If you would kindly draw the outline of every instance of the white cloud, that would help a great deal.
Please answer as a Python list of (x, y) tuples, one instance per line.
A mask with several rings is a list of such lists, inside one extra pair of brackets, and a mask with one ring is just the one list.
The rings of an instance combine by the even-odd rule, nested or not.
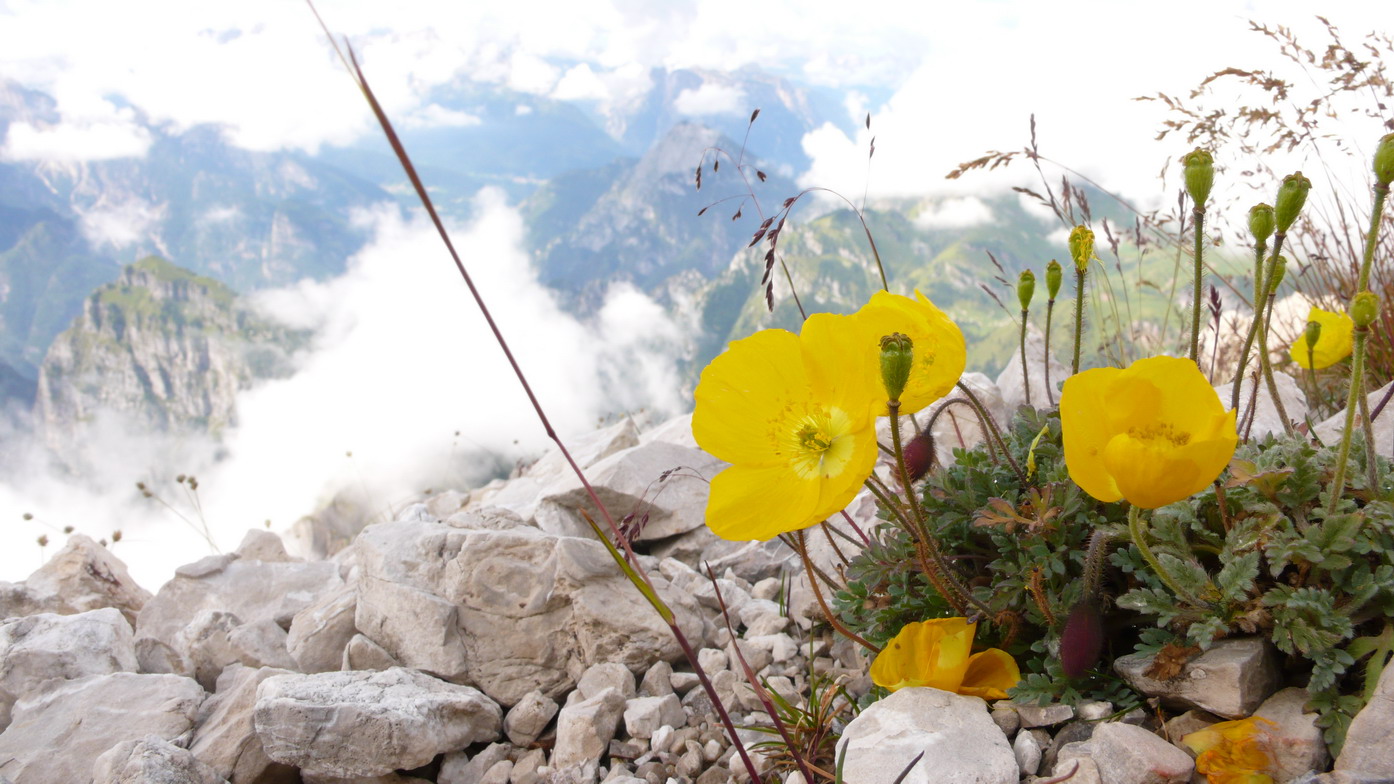
[(100, 203), (82, 211), (80, 215), (80, 226), (85, 237), (95, 245), (108, 247), (119, 250), (148, 239), (154, 232), (156, 225), (164, 218), (164, 208), (134, 197), (115, 203)]
[(682, 90), (674, 100), (674, 107), (679, 113), (689, 116), (704, 116), (728, 114), (742, 115), (749, 112), (751, 107), (747, 106), (747, 99), (743, 91), (737, 86), (704, 82), (699, 88)]
[(938, 202), (925, 205), (914, 220), (915, 224), (923, 228), (957, 228), (983, 224), (992, 220), (993, 214), (987, 204), (977, 197), (946, 198)]
[(466, 127), (481, 125), (482, 121), (478, 116), (463, 111), (447, 108), (435, 103), (431, 103), (408, 114), (403, 122), (404, 127), (413, 128)]
[(570, 67), (557, 83), (552, 95), (555, 100), (602, 100), (609, 97), (609, 89), (586, 62)]
[(0, 152), (0, 158), (15, 161), (46, 161), (62, 163), (74, 163), (144, 156), (152, 141), (148, 131), (131, 121), (101, 120), (93, 122), (64, 122), (54, 125), (35, 125), (25, 121), (16, 122), (10, 125)]
[[(207, 548), (174, 516), (133, 495), (133, 483), (183, 472), (199, 476), (201, 505), (221, 548), (234, 548), (246, 529), (268, 520), (280, 532), (344, 488), (353, 488), (386, 508), (429, 488), (474, 486), (492, 464), (479, 455), (486, 451), (507, 459), (538, 453), (548, 444), (541, 426), (428, 220), (404, 220), (393, 206), (358, 217), (374, 228), (374, 237), (338, 279), (269, 292), (258, 299), (261, 309), (317, 334), (292, 377), (264, 383), (238, 397), (238, 424), (227, 433), (215, 462), (213, 445), (156, 438), (106, 425), (90, 444), (93, 457), (106, 459), (90, 479), (98, 487), (91, 491), (39, 472), (0, 471), (0, 520), (17, 519), (25, 511), (47, 520), (73, 522), (95, 538), (123, 528), (122, 556), (145, 587), (155, 589), (177, 566), (207, 554)], [(646, 409), (662, 418), (686, 406), (676, 367), (688, 335), (661, 306), (630, 285), (615, 285), (593, 322), (583, 322), (563, 311), (554, 293), (539, 284), (523, 245), (523, 222), (498, 191), (485, 191), (476, 201), (473, 222), (452, 227), (456, 245), (553, 424), (564, 437), (587, 431), (605, 414)], [(38, 563), (33, 540), (43, 529), (36, 524), (0, 527), (0, 579), (18, 580)]]

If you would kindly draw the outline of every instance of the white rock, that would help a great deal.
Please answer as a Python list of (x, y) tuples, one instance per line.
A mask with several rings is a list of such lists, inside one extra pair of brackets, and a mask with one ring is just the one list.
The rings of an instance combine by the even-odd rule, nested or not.
[(557, 703), (539, 691), (534, 690), (523, 697), (506, 714), (503, 726), (505, 734), (514, 745), (521, 747), (528, 747), (541, 735), (560, 708)]
[(319, 775), (344, 777), (382, 775), (398, 769), (411, 769), (425, 764), (438, 754), (498, 737), (503, 714), (498, 705), (473, 688), (447, 683), (413, 670), (396, 668), (379, 672), (346, 672), (274, 676), (263, 681), (258, 687), (254, 721), (258, 737), (270, 759)]
[(1031, 704), (1012, 704), (1020, 718), (1020, 726), (1026, 728), (1049, 726), (1064, 723), (1074, 717), (1074, 708), (1067, 704), (1051, 704), (1042, 706)]
[(286, 646), (299, 671), (307, 673), (324, 672), (340, 669), (345, 649), (357, 632), (354, 622), (358, 594), (351, 586), (345, 585), (337, 590), (323, 594), (314, 603), (297, 613), (292, 620), (286, 640)]
[(401, 665), (384, 648), (364, 635), (356, 634), (350, 640), (344, 650), (340, 670), (384, 670)]
[[(1394, 411), (1389, 405), (1372, 423), (1376, 453), (1386, 458), (1394, 457)], [(1330, 445), (1339, 443), (1344, 426), (1345, 410), (1341, 411), (1317, 424), (1314, 429), (1316, 434), (1326, 444)], [(1372, 416), (1377, 405), (1389, 389), (1390, 383), (1367, 395), (1367, 402)], [(1357, 415), (1357, 429), (1359, 420)]]
[(47, 612), (65, 615), (111, 607), (121, 611), (128, 622), (134, 625), (139, 611), (152, 596), (136, 583), (121, 560), (87, 536), (75, 534), (70, 536), (63, 548), (18, 586), (11, 586), (13, 593), (0, 602), (0, 613), (6, 618)]
[(254, 668), (266, 666), (292, 670), (296, 669), (296, 664), (286, 649), (286, 632), (271, 620), (264, 618), (250, 624), (243, 624), (236, 615), (225, 611), (203, 610), (191, 620), (189, 626), (177, 635), (174, 642), (176, 648), (193, 667), (193, 676), (207, 690), (213, 690), (220, 674), (228, 665), (239, 664)]
[(790, 635), (782, 633), (759, 636), (747, 636), (744, 641), (750, 646), (768, 653), (772, 663), (779, 664), (787, 662), (795, 657), (800, 652), (800, 646)]
[(1334, 766), (1335, 771), (1371, 777), (1394, 779), (1394, 754), (1390, 754), (1390, 740), (1394, 735), (1394, 666), (1386, 666), (1367, 705), (1352, 720), (1347, 732), (1345, 744)]
[(985, 701), (929, 688), (902, 688), (867, 708), (845, 728), (841, 744), (845, 755), (844, 780), (849, 784), (891, 784), (918, 754), (924, 755), (904, 779), (905, 784), (1017, 784), (1018, 767), (1008, 740), (989, 717)]
[(273, 668), (254, 669), (234, 665), (224, 670), (217, 683), (217, 692), (205, 700), (198, 710), (189, 749), (200, 760), (208, 764), (220, 776), (235, 782), (270, 782), (288, 779), (294, 774), (294, 769), (273, 761), (267, 756), (255, 731), (253, 717), (256, 701), (256, 690), (261, 682), (272, 676), (293, 674), (286, 670)]
[[(1029, 396), (1032, 407), (1038, 410), (1047, 410), (1053, 407), (1051, 399), (1058, 403), (1060, 386), (1070, 374), (1069, 368), (1059, 362), (1059, 356), (1056, 350), (1050, 351), (1049, 368), (1049, 395), (1046, 381), (1045, 342), (1043, 334), (1032, 326), (1028, 328), (1026, 341), (1027, 383), (1023, 382), (1022, 358), (1019, 342), (1013, 341), (1013, 349), (1010, 361), (996, 379), (995, 384), (1001, 392), (1003, 402), (1009, 414), (1027, 402), (1026, 386), (1030, 388)], [(1058, 350), (1061, 341), (1056, 340), (1057, 345), (1051, 348)], [(1058, 338), (1061, 333), (1057, 331), (1051, 337)]]
[(601, 756), (606, 750), (616, 731), (627, 700), (616, 689), (606, 689), (590, 698), (568, 705), (559, 712), (557, 720), (557, 739), (551, 759), (551, 767), (563, 771), (573, 771), (584, 777), (594, 776)]
[(1246, 717), (1277, 689), (1280, 682), (1276, 653), (1270, 643), (1260, 638), (1232, 638), (1219, 641), (1208, 650), (1186, 664), (1177, 676), (1167, 681), (1159, 681), (1144, 675), (1152, 660), (1151, 656), (1133, 654), (1117, 658), (1113, 668), (1134, 687), (1150, 696), (1160, 696), (1165, 704), (1185, 708), (1199, 708), (1230, 719)]
[(729, 665), (728, 654), (723, 650), (712, 648), (705, 648), (698, 651), (698, 665), (710, 676), (716, 672), (727, 669)]
[[(1282, 436), (1284, 429), (1266, 382), (1259, 380), (1256, 407), (1249, 430), (1249, 437), (1256, 440), (1270, 434)], [(1296, 380), (1288, 374), (1275, 370), (1273, 374), (1275, 385), (1288, 418), (1295, 423), (1302, 423), (1307, 413), (1305, 397)], [(1240, 383), (1239, 418), (1241, 422), (1250, 416), (1250, 401), (1253, 395), (1253, 378), (1250, 374)], [(1229, 409), (1232, 398), (1233, 382), (1215, 387), (1216, 391), (1225, 408)], [(1317, 431), (1324, 439), (1327, 435), (1321, 432), (1321, 425), (1317, 425)], [(1256, 362), (1251, 359), (1248, 367), (1253, 368)]]
[(633, 673), (624, 665), (612, 662), (603, 662), (590, 666), (577, 681), (576, 692), (583, 700), (595, 696), (607, 688), (613, 688), (626, 699), (634, 697), (636, 693), (636, 685)]
[(287, 552), (280, 537), (271, 531), (262, 529), (249, 529), (235, 552), (239, 559), (269, 562), (289, 562), (294, 560)]
[(71, 615), (41, 614), (0, 622), (0, 730), (9, 724), (11, 708), (16, 700), (36, 690), (41, 684), (51, 679), (71, 680), (93, 675), (136, 671), (137, 664), (131, 627), (118, 609), (108, 608)]
[(1041, 763), (1043, 751), (1042, 745), (1034, 732), (1025, 731), (1017, 734), (1012, 743), (1012, 749), (1021, 775), (1035, 775), (1038, 771)]
[(122, 672), (57, 683), (17, 701), (12, 710), (12, 723), (0, 737), (0, 774), (22, 784), (69, 784), (88, 781), (98, 757), (119, 743), (152, 735), (171, 741), (187, 739), (205, 692), (194, 680), (174, 675), (149, 675)]
[(481, 781), (487, 773), (499, 763), (507, 761), (510, 746), (500, 743), (492, 743), (471, 759), (462, 752), (446, 754), (437, 778), (439, 784), (475, 784)]
[(1103, 782), (1122, 784), (1188, 784), (1194, 771), (1194, 763), (1188, 754), (1154, 734), (1138, 726), (1116, 722), (1099, 724), (1088, 741), (1068, 744), (1060, 751), (1054, 771), (1068, 770), (1070, 760), (1086, 757), (1093, 761)]
[(92, 784), (227, 784), (226, 780), (184, 748), (178, 747), (155, 735), (150, 735), (143, 739), (123, 741), (97, 758), (92, 773)]
[(692, 413), (687, 413), (670, 419), (663, 423), (642, 432), (639, 437), (639, 443), (660, 442), (693, 448), (699, 448), (697, 443), (692, 433)]
[(677, 728), (684, 726), (686, 722), (686, 715), (676, 694), (671, 693), (667, 695), (654, 697), (640, 697), (628, 700), (624, 709), (623, 717), (627, 733), (634, 738), (652, 738), (660, 726)]
[[(640, 672), (658, 659), (675, 660), (683, 654), (671, 631), (621, 573), (599, 541), (550, 536), (529, 527), (504, 531), (457, 529), (441, 523), (405, 522), (371, 525), (357, 538), (359, 599), (354, 625), (404, 665), (418, 668), (454, 682), (469, 682), (506, 706), (537, 688), (554, 698), (570, 691), (578, 674), (597, 662), (616, 662)], [(701, 644), (703, 622), (691, 597), (671, 590), (660, 574), (649, 575), (693, 645)]]
[(674, 693), (671, 681), (673, 670), (671, 664), (665, 661), (660, 661), (653, 664), (646, 672), (639, 686), (638, 691), (638, 696), (661, 696)]
[(1291, 687), (1279, 691), (1270, 697), (1253, 714), (1273, 722), (1278, 726), (1270, 731), (1270, 746), (1273, 752), (1276, 766), (1273, 777), (1276, 784), (1284, 784), (1309, 771), (1326, 771), (1329, 758), (1322, 731), (1316, 724), (1318, 713), (1304, 711), (1309, 696), (1305, 688)]
[[(985, 440), (985, 432), (973, 409), (967, 403), (967, 396), (960, 390), (955, 389), (942, 401), (936, 403), (917, 418), (924, 424), (943, 407), (949, 409), (936, 417), (932, 433), (935, 440), (936, 456), (941, 464), (953, 464), (953, 449), (970, 449)], [(981, 373), (969, 372), (963, 374), (960, 381), (971, 390), (999, 426), (1008, 421), (1010, 412), (1005, 402), (1003, 393), (996, 383)]]

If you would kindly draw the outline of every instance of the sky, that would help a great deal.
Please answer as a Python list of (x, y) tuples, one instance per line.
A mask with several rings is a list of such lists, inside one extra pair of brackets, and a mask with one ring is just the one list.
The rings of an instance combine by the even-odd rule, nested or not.
[[(1311, 32), (1313, 5), (1295, 2), (1053, 3), (1007, 0), (985, 3), (605, 0), (493, 3), (321, 0), (319, 9), (329, 26), (353, 45), (389, 114), (414, 127), (479, 121), (430, 103), (431, 89), (461, 79), (501, 83), (522, 91), (618, 108), (644, 92), (652, 66), (731, 70), (751, 64), (807, 84), (843, 89), (849, 117), (872, 113), (872, 127), (850, 136), (832, 124), (814, 130), (802, 142), (813, 163), (801, 181), (874, 197), (950, 193), (958, 198), (921, 217), (927, 221), (982, 220), (982, 204), (963, 196), (1021, 180), (1020, 171), (949, 182), (942, 177), (954, 165), (989, 150), (1020, 149), (1034, 113), (1042, 152), (1142, 201), (1160, 199), (1156, 172), (1186, 149), (1183, 140), (1154, 141), (1162, 110), (1133, 98), (1154, 92), (1183, 93), (1217, 69), (1272, 61), (1273, 44), (1248, 30), (1249, 18)], [(212, 464), (205, 449), (186, 448), (189, 464), (205, 466), (203, 500), (225, 549), (265, 518), (282, 528), (338, 487), (384, 476), (423, 478), (452, 451), (476, 447), (516, 454), (542, 448), (540, 432), (477, 319), (462, 309), (453, 274), (421, 216), (381, 210), (359, 215), (375, 236), (341, 279), (267, 294), (261, 305), (320, 329), (296, 376), (249, 391), (239, 402), (242, 422), (225, 443), (226, 459)], [(175, 132), (203, 123), (222, 124), (230, 142), (250, 149), (310, 151), (377, 133), (371, 117), (306, 5), (290, 0), (219, 3), (181, 0), (0, 0), (0, 75), (55, 97), (59, 123), (13, 125), (0, 147), (0, 158), (58, 164), (146, 155), (153, 126)], [(637, 291), (616, 287), (597, 321), (577, 322), (539, 285), (522, 246), (519, 214), (496, 192), (483, 192), (472, 222), (457, 226), (467, 258), (487, 261), (484, 286), (504, 299), (531, 302), (538, 319), (509, 325), (565, 431), (579, 432), (619, 405), (672, 413), (684, 406), (672, 360), (683, 344), (684, 324)], [(0, 481), (2, 522), (32, 509), (52, 526), (71, 522), (96, 538), (126, 525), (119, 552), (152, 590), (179, 564), (208, 551), (181, 522), (129, 504), (129, 478), (112, 477), (110, 492), (82, 493), (37, 472)], [(18, 580), (38, 563), (34, 524), (0, 528), (0, 579)], [(1353, 38), (1387, 24), (1377, 3), (1324, 3), (1321, 10)], [(683, 98), (692, 111), (749, 111), (737, 95), (697, 91)], [(108, 233), (140, 231), (142, 216), (117, 217)], [(376, 363), (414, 372), (362, 377)], [(409, 488), (401, 483), (379, 490), (386, 503)], [(477, 335), (443, 346), (426, 335)], [(1353, 123), (1352, 136), (1370, 135), (1368, 125)], [(877, 153), (868, 167), (867, 150), (874, 134)], [(872, 105), (871, 91), (891, 98)]]

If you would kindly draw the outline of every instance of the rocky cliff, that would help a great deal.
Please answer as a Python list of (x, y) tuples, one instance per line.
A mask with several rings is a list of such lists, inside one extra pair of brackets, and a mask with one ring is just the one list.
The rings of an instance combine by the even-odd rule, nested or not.
[(81, 314), (54, 340), (40, 368), (34, 420), (46, 443), (70, 466), (80, 465), (84, 440), (104, 412), (124, 416), (135, 426), (160, 431), (217, 433), (235, 421), (235, 395), (258, 379), (280, 375), (288, 370), (288, 351), (301, 337), (260, 317), (243, 307), (229, 288), (213, 280), (193, 274), (159, 258), (150, 257), (124, 269), (117, 281), (100, 288), (83, 303)]

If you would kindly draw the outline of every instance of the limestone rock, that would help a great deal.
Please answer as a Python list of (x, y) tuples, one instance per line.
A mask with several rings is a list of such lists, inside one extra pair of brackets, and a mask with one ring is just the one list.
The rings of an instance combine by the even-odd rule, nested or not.
[(367, 637), (361, 634), (355, 634), (344, 650), (340, 670), (385, 670), (401, 665), (385, 649)]
[(294, 560), (287, 552), (280, 537), (269, 530), (257, 529), (249, 529), (235, 552), (239, 559), (268, 562), (289, 562)]
[(345, 585), (337, 590), (324, 593), (312, 604), (295, 615), (289, 629), (286, 645), (299, 671), (307, 673), (326, 672), (340, 669), (346, 648), (357, 632), (354, 622), (358, 594), (351, 586)]
[(174, 745), (154, 734), (143, 739), (123, 741), (98, 757), (92, 772), (92, 784), (227, 784), (227, 780), (219, 775), (187, 750)]
[(1068, 721), (1074, 717), (1074, 708), (1067, 704), (1053, 704), (1041, 706), (1032, 704), (1014, 704), (1013, 706), (1020, 718), (1020, 726), (1028, 728), (1051, 726)]
[(296, 664), (286, 649), (286, 633), (268, 617), (250, 624), (243, 624), (235, 614), (222, 611), (204, 610), (194, 617), (187, 628), (181, 631), (175, 638), (176, 650), (182, 653), (193, 668), (193, 676), (207, 690), (213, 690), (220, 675), (228, 665), (238, 664), (254, 668), (267, 666), (291, 670), (296, 669)]
[(686, 715), (682, 708), (681, 700), (671, 692), (665, 696), (633, 698), (627, 701), (623, 715), (626, 730), (632, 738), (650, 738), (659, 727), (666, 726), (677, 728), (686, 724)]
[(607, 688), (594, 696), (566, 706), (558, 714), (557, 737), (551, 764), (554, 770), (567, 771), (578, 771), (577, 775), (583, 778), (593, 776), (600, 757), (607, 749), (615, 734), (626, 703), (624, 696), (617, 689)]
[(253, 719), (257, 689), (261, 682), (272, 676), (294, 674), (286, 670), (273, 668), (254, 669), (234, 665), (224, 670), (217, 683), (217, 692), (204, 701), (197, 712), (190, 749), (197, 758), (211, 766), (218, 775), (236, 784), (255, 782), (259, 784), (294, 784), (297, 775), (294, 769), (271, 760), (266, 754), (256, 733)]
[(1267, 699), (1253, 715), (1275, 722), (1277, 726), (1269, 733), (1276, 766), (1273, 777), (1276, 784), (1284, 784), (1309, 771), (1322, 771), (1326, 769), (1329, 758), (1322, 731), (1316, 724), (1318, 714), (1305, 712), (1304, 707), (1310, 696), (1304, 688), (1291, 687), (1279, 691)]
[(1233, 638), (1220, 641), (1188, 663), (1176, 677), (1166, 681), (1159, 681), (1145, 675), (1153, 657), (1136, 654), (1119, 657), (1113, 666), (1133, 687), (1149, 695), (1161, 697), (1166, 705), (1183, 708), (1198, 708), (1232, 720), (1248, 716), (1277, 689), (1280, 679), (1276, 654), (1270, 643), (1258, 638)]
[(846, 784), (891, 784), (919, 753), (925, 754), (904, 779), (905, 784), (1017, 784), (1019, 770), (1009, 742), (988, 714), (986, 704), (980, 698), (961, 696), (933, 688), (903, 688), (868, 707), (847, 725), (841, 741), (845, 762), (844, 772)]
[(297, 767), (314, 775), (345, 777), (383, 775), (399, 769), (412, 769), (425, 764), (440, 753), (498, 737), (501, 721), (500, 707), (473, 688), (447, 683), (413, 670), (396, 668), (380, 672), (346, 672), (272, 676), (259, 684), (253, 722), (265, 752), (272, 760)]
[(558, 704), (538, 690), (527, 694), (506, 713), (503, 726), (505, 734), (514, 745), (521, 747), (527, 747), (537, 740), (559, 710)]
[[(599, 541), (550, 536), (530, 527), (504, 531), (459, 529), (440, 523), (398, 522), (370, 526), (354, 545), (359, 553), (357, 628), (405, 666), (419, 668), (450, 681), (475, 685), (503, 705), (512, 705), (535, 688), (555, 699), (570, 690), (580, 672), (596, 662), (615, 662), (640, 672), (658, 659), (675, 660), (683, 655), (670, 630), (620, 572)], [(655, 588), (676, 614), (679, 625), (694, 645), (701, 645), (703, 622), (691, 597), (671, 589), (662, 575), (650, 569)]]
[(16, 700), (36, 690), (41, 684), (51, 679), (69, 680), (118, 672), (135, 672), (137, 664), (131, 628), (119, 610), (111, 607), (72, 615), (41, 614), (0, 622), (0, 730), (9, 723), (10, 710)]
[(1050, 736), (1041, 730), (1019, 732), (1013, 740), (1012, 749), (1021, 775), (1035, 775), (1040, 767), (1044, 750), (1048, 745)]
[(445, 755), (437, 779), (437, 784), (478, 784), (496, 765), (508, 761), (509, 745), (500, 743), (492, 743), (472, 758), (461, 752), (456, 752)]
[(1337, 772), (1394, 779), (1394, 754), (1390, 754), (1390, 740), (1394, 735), (1394, 666), (1386, 666), (1367, 705), (1355, 716), (1348, 729), (1344, 746), (1333, 768)]
[[(1260, 439), (1269, 434), (1283, 435), (1284, 429), (1266, 382), (1259, 381), (1256, 406), (1249, 432), (1250, 439)], [(1307, 412), (1306, 399), (1296, 380), (1288, 374), (1274, 370), (1273, 377), (1284, 409), (1290, 420), (1301, 424)], [(1240, 386), (1239, 410), (1241, 418), (1249, 417), (1250, 401), (1253, 395), (1252, 376), (1244, 378)], [(1233, 382), (1215, 388), (1224, 406), (1228, 409), (1232, 398)], [(1318, 434), (1325, 439), (1328, 434), (1321, 432), (1322, 425), (1318, 425)], [(1252, 358), (1248, 368), (1254, 368), (1255, 362)]]
[(149, 637), (163, 641), (178, 650), (177, 637), (200, 613), (207, 611), (231, 613), (246, 625), (268, 620), (286, 629), (295, 614), (312, 604), (318, 596), (342, 585), (338, 565), (332, 562), (268, 562), (245, 559), (229, 554), (209, 557), (181, 568), (141, 610), (136, 627), (136, 638)]
[(98, 757), (122, 741), (143, 739), (150, 734), (169, 741), (187, 738), (205, 693), (194, 680), (174, 675), (146, 675), (122, 672), (57, 683), (15, 702), (10, 726), (0, 737), (0, 775), (25, 784), (66, 784), (89, 780)]
[[(1049, 361), (1049, 395), (1046, 381), (1047, 371), (1044, 335), (1033, 328), (1028, 328), (1026, 340), (1026, 379), (1024, 384), (1022, 357), (1019, 343), (1014, 340), (1011, 359), (995, 381), (1009, 415), (1026, 402), (1026, 386), (1030, 388), (1030, 403), (1036, 410), (1047, 410), (1053, 407), (1051, 400), (1058, 403), (1060, 386), (1069, 375), (1069, 368), (1058, 361), (1060, 357), (1057, 351), (1052, 351)], [(1057, 332), (1052, 336), (1058, 338), (1061, 333)]]
[(120, 610), (130, 624), (135, 625), (137, 614), (152, 596), (131, 578), (125, 564), (108, 550), (83, 534), (71, 535), (65, 546), (22, 584), (0, 593), (0, 611), (5, 618), (47, 612), (65, 615), (110, 607)]
[(1188, 754), (1158, 736), (1139, 727), (1118, 722), (1099, 724), (1088, 741), (1068, 744), (1061, 750), (1054, 769), (1057, 774), (1068, 770), (1073, 760), (1087, 757), (1097, 767), (1100, 779), (1110, 784), (1188, 784), (1194, 770), (1194, 762)]
[[(985, 432), (973, 409), (967, 403), (967, 397), (961, 390), (955, 389), (945, 399), (934, 404), (917, 418), (924, 424), (942, 408), (949, 408), (942, 414), (938, 414), (931, 432), (935, 440), (935, 456), (941, 464), (952, 464), (954, 460), (953, 449), (970, 449), (985, 440)], [(976, 372), (966, 372), (960, 379), (972, 392), (985, 407), (995, 422), (1000, 426), (1007, 422), (1014, 407), (1008, 408), (1002, 389), (984, 374)], [(1053, 371), (1052, 382), (1056, 382)]]
[[(1387, 415), (1394, 412), (1386, 412), (1372, 422), (1376, 452), (1385, 458), (1394, 457), (1394, 417)], [(1344, 427), (1345, 409), (1341, 411), (1317, 424), (1314, 429), (1316, 434), (1327, 444), (1338, 444)], [(1368, 405), (1372, 413), (1389, 388), (1390, 383), (1367, 395)]]

